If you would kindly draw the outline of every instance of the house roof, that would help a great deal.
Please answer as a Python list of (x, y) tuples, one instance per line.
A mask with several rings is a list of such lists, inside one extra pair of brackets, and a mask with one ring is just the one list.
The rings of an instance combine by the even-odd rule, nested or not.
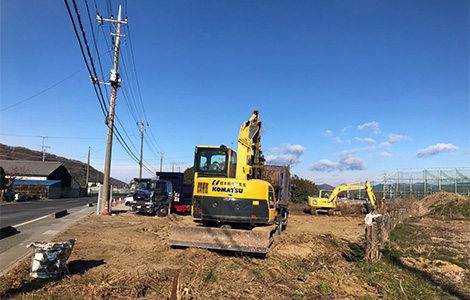
[(14, 186), (29, 185), (41, 185), (55, 187), (61, 187), (61, 180), (15, 180), (13, 184)]
[(6, 174), (8, 175), (15, 174), (13, 175), (32, 176), (47, 176), (63, 165), (61, 162), (52, 162), (48, 161), (44, 162), (40, 161), (11, 160), (0, 160), (0, 166), (4, 168)]

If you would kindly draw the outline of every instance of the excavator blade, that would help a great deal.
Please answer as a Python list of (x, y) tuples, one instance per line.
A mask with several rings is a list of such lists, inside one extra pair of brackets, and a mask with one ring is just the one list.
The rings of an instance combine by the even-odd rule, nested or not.
[(260, 227), (256, 227), (252, 230), (234, 229), (219, 228), (215, 227), (195, 226), (184, 226), (172, 225), (170, 232), (169, 245), (183, 247), (191, 247), (222, 250), (243, 252), (252, 253), (267, 254), (274, 241), (274, 234), (278, 226), (274, 225)]

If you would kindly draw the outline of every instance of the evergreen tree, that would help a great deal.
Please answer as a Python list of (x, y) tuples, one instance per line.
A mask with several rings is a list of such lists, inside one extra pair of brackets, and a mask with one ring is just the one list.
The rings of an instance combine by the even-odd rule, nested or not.
[(187, 168), (184, 172), (184, 176), (183, 181), (184, 184), (193, 184), (194, 178), (194, 167), (189, 167), (191, 168)]
[(297, 203), (303, 203), (307, 200), (308, 196), (315, 196), (318, 192), (318, 188), (315, 184), (315, 183), (307, 179), (305, 179), (301, 178), (296, 175), (294, 175), (291, 179), (291, 185), (295, 185), (295, 189), (291, 189), (291, 201)]

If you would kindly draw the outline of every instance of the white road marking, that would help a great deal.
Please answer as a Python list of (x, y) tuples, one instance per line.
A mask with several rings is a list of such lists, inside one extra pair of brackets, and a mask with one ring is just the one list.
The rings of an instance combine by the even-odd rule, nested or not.
[(25, 225), (41, 220), (46, 218), (50, 216), (51, 215), (47, 215), (40, 217), (26, 222), (15, 225), (13, 225), (13, 227), (17, 227)]
[(47, 231), (42, 234), (47, 235), (55, 235), (61, 232), (57, 230), (49, 230)]

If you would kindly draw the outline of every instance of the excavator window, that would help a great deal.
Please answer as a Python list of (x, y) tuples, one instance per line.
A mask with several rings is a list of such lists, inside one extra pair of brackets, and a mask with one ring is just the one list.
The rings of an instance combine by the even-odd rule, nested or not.
[(271, 209), (274, 208), (275, 199), (274, 196), (274, 192), (272, 188), (273, 187), (269, 187), (268, 200), (269, 206)]
[(217, 148), (198, 148), (197, 150), (195, 162), (195, 171), (198, 172), (199, 176), (212, 176), (217, 174), (219, 178), (220, 177), (226, 177), (228, 161), (227, 160), (228, 156), (227, 152), (221, 149)]
[(231, 150), (230, 161), (230, 171), (229, 178), (235, 178), (236, 176), (236, 172), (237, 156), (236, 152), (232, 151)]

